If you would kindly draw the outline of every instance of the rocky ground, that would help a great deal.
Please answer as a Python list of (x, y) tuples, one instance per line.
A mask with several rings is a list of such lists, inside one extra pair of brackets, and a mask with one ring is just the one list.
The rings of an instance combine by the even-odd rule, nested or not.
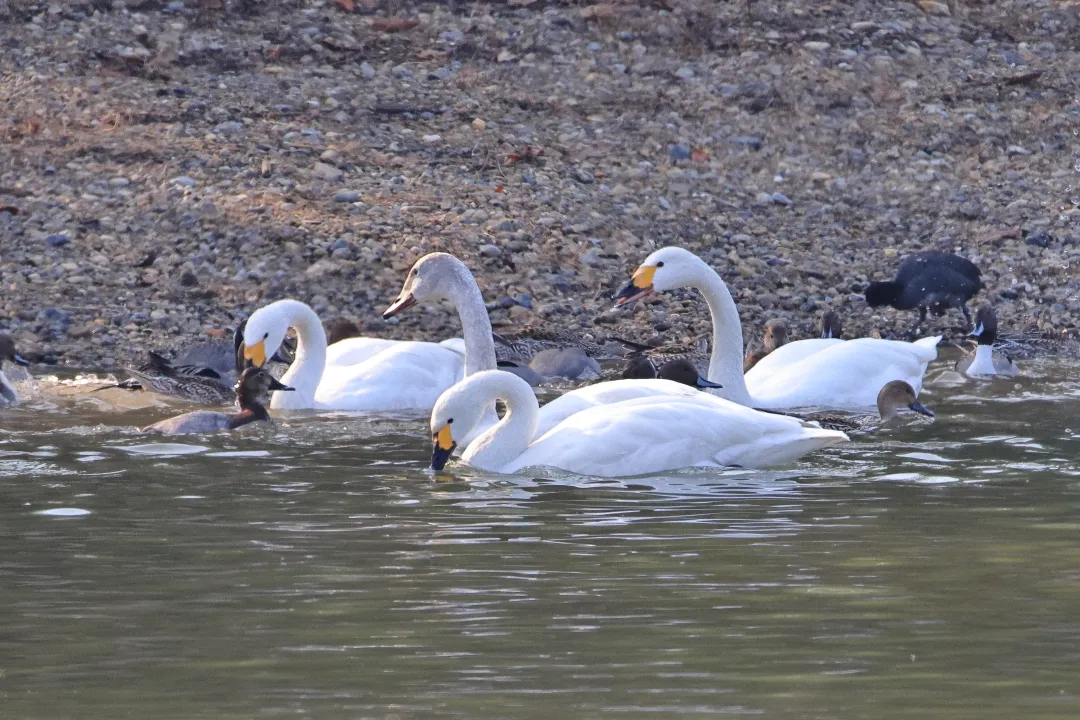
[(709, 327), (703, 304), (689, 292), (613, 313), (609, 296), (653, 247), (677, 243), (697, 251), (724, 275), (740, 307), (748, 336), (770, 316), (787, 317), (796, 337), (808, 333), (819, 308), (835, 305), (845, 317), (847, 336), (907, 329), (914, 314), (868, 309), (859, 294), (867, 281), (890, 277), (900, 255), (926, 248), (953, 248), (982, 267), (986, 288), (977, 299), (996, 304), (1004, 327), (1052, 338), (1074, 338), (1080, 326), (1080, 199), (1080, 5), (1060, 0), (849, 1), (639, 0), (595, 4), (538, 0), (431, 2), (340, 0), (5, 0), (0, 8), (0, 323), (26, 352), (80, 366), (122, 366), (144, 349), (176, 347), (282, 296), (307, 300), (323, 315), (352, 315), (370, 333), (434, 339), (459, 332), (451, 311), (408, 312), (394, 325), (378, 318), (416, 257), (435, 249), (454, 252), (475, 270), (498, 331), (535, 323), (646, 340), (686, 341)]

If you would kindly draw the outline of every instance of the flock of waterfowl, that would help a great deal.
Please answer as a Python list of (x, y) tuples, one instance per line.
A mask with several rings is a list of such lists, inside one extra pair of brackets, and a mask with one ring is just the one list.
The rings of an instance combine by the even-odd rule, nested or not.
[[(701, 292), (712, 319), (712, 341), (673, 351), (624, 341), (629, 356), (621, 378), (577, 387), (541, 407), (532, 386), (557, 378), (592, 381), (602, 375), (599, 346), (549, 330), (511, 339), (493, 333), (478, 282), (463, 262), (447, 253), (432, 253), (417, 260), (383, 318), (448, 300), (460, 318), (463, 336), (432, 343), (357, 336), (356, 325), (340, 319), (326, 328), (311, 307), (297, 300), (279, 300), (256, 310), (236, 331), (232, 342), (210, 341), (191, 346), (171, 361), (155, 353), (120, 386), (177, 395), (208, 405), (236, 401), (239, 412), (195, 411), (151, 425), (145, 431), (172, 434), (229, 430), (271, 418), (267, 410), (341, 410), (371, 413), (430, 412), (431, 467), (440, 471), (455, 453), (467, 464), (490, 472), (513, 473), (535, 465), (601, 477), (630, 476), (694, 467), (737, 466), (752, 468), (789, 463), (809, 452), (849, 440), (847, 432), (864, 431), (907, 410), (934, 417), (918, 400), (927, 365), (936, 358), (940, 335), (907, 341), (875, 337), (843, 340), (841, 319), (833, 310), (822, 314), (820, 337), (790, 341), (788, 327), (779, 319), (767, 322), (761, 347), (745, 354), (739, 313), (724, 281), (708, 264), (684, 248), (666, 247), (649, 254), (613, 299), (623, 306), (653, 294), (687, 287)], [(938, 315), (957, 307), (971, 324), (967, 302), (982, 286), (976, 266), (950, 253), (928, 251), (904, 258), (893, 281), (871, 283), (865, 294), (869, 305), (919, 310), (918, 331), (930, 310)], [(993, 309), (983, 305), (976, 314), (972, 335), (979, 345), (956, 369), (971, 375), (1016, 374), (1014, 363), (992, 353), (998, 326)], [(0, 360), (25, 364), (10, 338), (0, 335)], [(0, 369), (0, 405), (18, 402), (17, 392)], [(497, 400), (506, 406), (500, 418)]]

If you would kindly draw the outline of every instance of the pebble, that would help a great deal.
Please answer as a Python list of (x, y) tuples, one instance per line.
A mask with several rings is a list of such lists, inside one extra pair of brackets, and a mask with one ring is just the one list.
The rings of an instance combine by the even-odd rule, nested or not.
[(593, 174), (586, 170), (581, 168), (574, 168), (572, 172), (574, 178), (584, 184), (590, 184), (594, 182), (595, 178)]
[(477, 131), (482, 131), (486, 129), (487, 124), (484, 120), (479, 118), (475, 118), (472, 122), (472, 128)]
[(55, 233), (46, 236), (45, 240), (48, 245), (55, 247), (61, 247), (67, 245), (71, 239), (69, 233), (65, 232)]
[(340, 203), (351, 203), (356, 202), (359, 198), (359, 192), (355, 190), (343, 190), (336, 193), (333, 198), (334, 201)]
[(344, 172), (335, 166), (320, 162), (315, 162), (312, 173), (320, 179), (331, 181), (337, 181), (342, 179)]
[(373, 66), (366, 61), (361, 63), (359, 68), (361, 75), (365, 80), (371, 80), (375, 78), (377, 74)]
[(696, 75), (695, 71), (691, 68), (685, 66), (680, 68), (674, 73), (677, 77), (683, 80), (692, 80)]
[(734, 136), (729, 139), (733, 144), (748, 147), (756, 151), (761, 149), (763, 145), (763, 141), (761, 138), (754, 136)]
[(171, 184), (183, 187), (193, 187), (198, 183), (194, 179), (188, 176), (179, 176), (169, 181)]
[(497, 245), (491, 244), (485, 244), (480, 246), (479, 251), (482, 256), (489, 258), (494, 258), (501, 255), (501, 250)]

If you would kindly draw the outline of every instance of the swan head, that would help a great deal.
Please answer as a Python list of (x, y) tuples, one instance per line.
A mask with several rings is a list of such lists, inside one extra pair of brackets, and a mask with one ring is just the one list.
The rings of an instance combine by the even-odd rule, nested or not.
[(268, 359), (273, 357), (283, 342), (288, 331), (289, 322), (284, 309), (284, 301), (277, 301), (256, 310), (248, 319), (243, 329), (243, 357), (247, 363), (259, 367), (265, 365)]
[(833, 310), (827, 310), (822, 313), (821, 320), (821, 337), (828, 339), (838, 339), (842, 337), (842, 322), (838, 313)]
[(919, 402), (915, 392), (910, 384), (902, 380), (894, 380), (883, 386), (877, 397), (877, 404), (882, 423), (887, 423), (896, 417), (901, 409), (906, 408), (923, 415), (931, 418), (935, 417), (934, 413)]
[(658, 250), (649, 255), (633, 274), (632, 278), (615, 296), (617, 306), (628, 304), (656, 292), (662, 292), (682, 287), (693, 287), (700, 274), (703, 261), (688, 250), (681, 248), (670, 246)]
[(436, 302), (451, 297), (451, 289), (463, 266), (460, 260), (450, 254), (438, 252), (428, 254), (418, 259), (409, 272), (398, 298), (383, 312), (383, 318), (388, 319), (419, 303), (426, 302)]
[(996, 314), (992, 306), (987, 304), (980, 307), (977, 311), (975, 319), (975, 328), (970, 336), (976, 338), (979, 345), (993, 345), (997, 339), (998, 324)]
[(431, 466), (436, 471), (443, 469), (457, 446), (457, 441), (470, 432), (481, 420), (487, 404), (476, 402), (460, 385), (451, 388), (442, 394), (437, 401), (432, 411), (430, 426), (433, 448)]
[(16, 352), (16, 348), (14, 342), (11, 337), (5, 334), (0, 334), (0, 362), (9, 361), (22, 366), (26, 366), (31, 364), (23, 358)]

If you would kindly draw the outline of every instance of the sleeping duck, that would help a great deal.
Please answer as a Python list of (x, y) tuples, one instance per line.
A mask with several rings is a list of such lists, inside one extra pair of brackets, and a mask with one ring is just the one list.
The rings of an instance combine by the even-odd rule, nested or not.
[(223, 412), (207, 411), (196, 411), (183, 414), (142, 428), (143, 432), (171, 435), (214, 432), (222, 430), (233, 430), (251, 423), (263, 421), (270, 422), (270, 418), (266, 410), (270, 391), (290, 391), (294, 389), (286, 386), (276, 380), (266, 369), (253, 367), (245, 370), (241, 375), (235, 387), (236, 400), (241, 411), (232, 414)]

